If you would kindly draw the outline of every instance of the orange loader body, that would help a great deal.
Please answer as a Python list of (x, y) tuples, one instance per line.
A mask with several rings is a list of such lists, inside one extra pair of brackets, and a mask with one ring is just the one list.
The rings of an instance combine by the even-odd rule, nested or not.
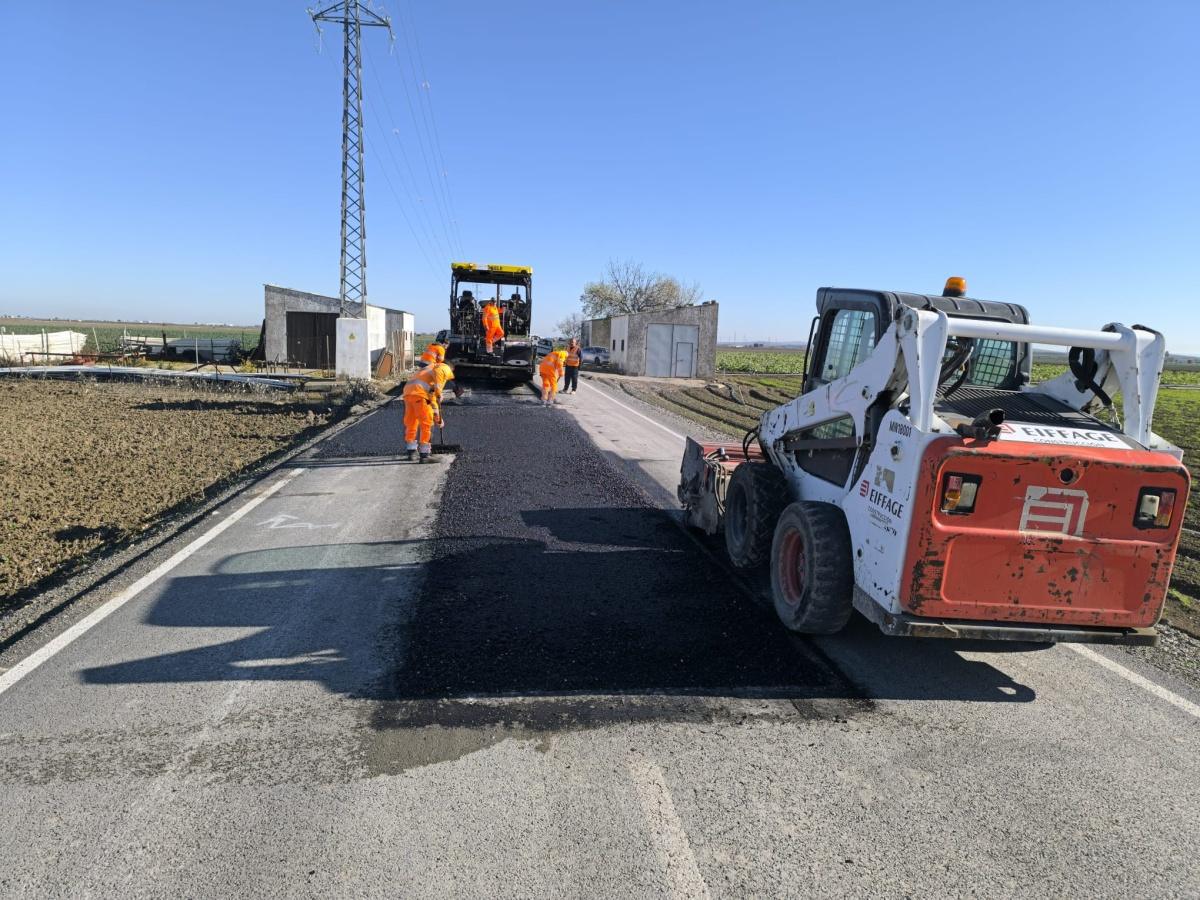
[[(899, 604), (912, 615), (950, 619), (1143, 629), (1157, 623), (1164, 604), (1190, 486), (1189, 470), (1169, 454), (1138, 449), (1079, 448), (1008, 441), (962, 443), (951, 438), (928, 445), (912, 503), (915, 518), (909, 536)], [(1145, 486), (1176, 491), (1173, 514), (1167, 527), (1146, 528), (1134, 525), (1140, 493)], [(979, 477), (978, 499), (970, 515), (942, 511), (941, 499), (950, 473)]]

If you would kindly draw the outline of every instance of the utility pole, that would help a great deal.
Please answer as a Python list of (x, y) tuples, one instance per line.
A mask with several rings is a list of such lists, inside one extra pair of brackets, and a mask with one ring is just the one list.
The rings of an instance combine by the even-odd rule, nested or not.
[[(343, 113), (341, 199), (340, 312), (342, 318), (364, 316), (367, 297), (367, 280), (363, 145), (361, 65), (361, 27), (366, 26), (386, 27), (391, 36), (391, 20), (374, 12), (361, 0), (340, 0), (320, 10), (307, 10), (320, 33), (320, 22), (340, 23), (343, 27), (344, 42), (343, 59)], [(352, 311), (351, 304), (358, 304), (358, 313)]]

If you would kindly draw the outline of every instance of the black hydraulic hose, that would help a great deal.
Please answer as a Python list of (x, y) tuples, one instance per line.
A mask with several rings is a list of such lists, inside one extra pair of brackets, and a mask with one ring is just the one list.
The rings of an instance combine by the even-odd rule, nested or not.
[(761, 447), (761, 439), (759, 425), (747, 431), (742, 440), (742, 448), (744, 457), (749, 459), (749, 446), (752, 438), (758, 438)]

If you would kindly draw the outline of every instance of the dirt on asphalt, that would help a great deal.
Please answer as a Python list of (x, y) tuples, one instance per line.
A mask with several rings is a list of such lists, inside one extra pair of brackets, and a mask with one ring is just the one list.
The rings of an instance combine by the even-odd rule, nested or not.
[(163, 516), (206, 497), (240, 471), (288, 448), (335, 417), (334, 408), (295, 401), (291, 396), (235, 393), (193, 387), (32, 379), (0, 379), (0, 501), (5, 509), (0, 524), (0, 613), (94, 558), (136, 537)]

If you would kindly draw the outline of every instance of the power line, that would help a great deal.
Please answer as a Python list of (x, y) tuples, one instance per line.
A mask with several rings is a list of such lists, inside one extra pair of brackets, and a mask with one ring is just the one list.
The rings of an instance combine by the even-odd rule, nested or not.
[[(403, 207), (408, 207), (413, 210), (416, 225), (422, 234), (413, 236), (422, 246), (423, 251), (427, 249), (435, 257), (440, 258), (446, 256), (446, 249), (436, 232), (426, 221), (428, 217), (422, 218), (421, 213), (425, 211), (423, 203), (414, 194), (405, 179), (386, 136), (382, 139), (388, 155), (397, 174), (397, 180), (408, 201), (399, 198), (399, 193), (393, 188), (393, 193), (402, 207), (402, 212), (408, 219), (408, 214)], [(371, 143), (370, 133), (368, 132), (367, 139), (381, 165), (383, 164), (383, 156), (375, 145)]]
[[(384, 179), (395, 199), (416, 246), (423, 257), (431, 272), (436, 278), (439, 274), (437, 268), (430, 257), (423, 243), (417, 234), (407, 213), (404, 208), (404, 204), (395, 189), (385, 167), (381, 166)], [(377, 160), (379, 155), (375, 149), (368, 135), (367, 142)]]
[[(435, 256), (441, 257), (447, 254), (447, 250), (441, 242), (437, 234), (426, 221), (422, 219), (419, 213), (424, 211), (424, 205), (414, 194), (405, 179), (389, 143), (385, 137), (384, 144), (397, 174), (401, 186), (408, 199), (408, 205), (417, 213), (416, 220), (422, 231), (423, 235), (422, 243), (428, 246)], [(368, 103), (368, 109), (372, 111), (378, 122), (378, 116)], [(376, 157), (383, 159), (376, 148)]]
[(398, 6), (400, 16), (407, 16), (409, 27), (403, 29), (407, 43), (409, 34), (412, 34), (412, 43), (420, 73), (420, 84), (423, 89), (432, 129), (437, 158), (442, 176), (442, 184), (450, 214), (452, 224), (461, 246), (462, 242), (457, 215), (453, 201), (453, 192), (451, 191), (449, 177), (440, 140), (440, 131), (438, 127), (432, 99), (430, 83), (426, 75), (420, 44), (419, 32), (412, 11), (401, 2)]
[[(415, 206), (419, 206), (425, 217), (424, 226), (427, 221), (430, 243), (436, 244), (441, 242), (435, 239), (436, 229), (420, 191), (419, 182), (403, 142), (400, 138), (400, 131), (396, 124), (381, 81), (375, 68), (368, 58), (368, 66), (379, 88), (379, 95), (382, 99), (392, 133), (396, 138), (395, 142), (398, 146), (412, 185), (412, 192), (408, 190), (407, 184), (401, 179)], [(387, 147), (399, 174), (402, 174), (391, 147), (391, 142), (387, 141)], [(454, 250), (453, 243), (447, 244), (449, 251), (448, 256), (453, 256)], [(378, 117), (377, 111), (373, 110), (374, 114)]]
[[(447, 231), (447, 239), (453, 243), (449, 236), (451, 218), (449, 208), (445, 203), (443, 192), (439, 191), (439, 180), (434, 176), (435, 164), (430, 160), (433, 154), (434, 140), (427, 117), (419, 97), (415, 106), (409, 86), (409, 75), (398, 55), (393, 53), (392, 56), (397, 66), (406, 101), (418, 140), (417, 141), (434, 196), (438, 202), (439, 215), (442, 219), (443, 228)], [(410, 56), (407, 61), (412, 68), (414, 81), (418, 71)], [(411, 47), (406, 28), (404, 29), (406, 43)], [(421, 107), (422, 113), (418, 116), (417, 107)]]

